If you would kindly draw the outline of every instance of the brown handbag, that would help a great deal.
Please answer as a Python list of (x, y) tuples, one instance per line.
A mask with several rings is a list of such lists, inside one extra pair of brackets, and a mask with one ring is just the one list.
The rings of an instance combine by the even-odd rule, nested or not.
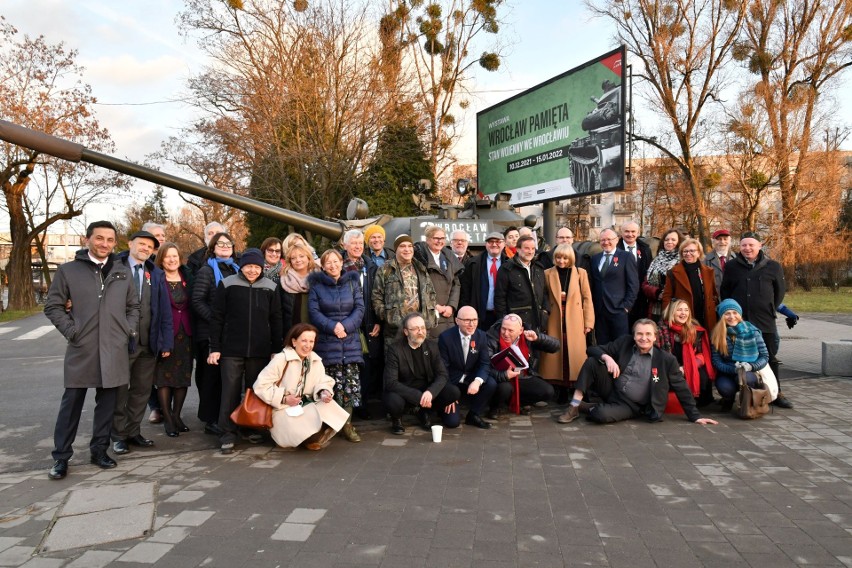
[(753, 387), (748, 386), (746, 379), (746, 375), (744, 369), (738, 369), (738, 375), (740, 387), (739, 393), (737, 399), (737, 404), (734, 408), (734, 412), (736, 416), (742, 419), (756, 419), (761, 417), (770, 411), (770, 407), (771, 395), (769, 390), (758, 376), (758, 383)]
[[(244, 397), (240, 405), (231, 413), (230, 418), (237, 426), (258, 429), (271, 429), (273, 424), (272, 421), (272, 407), (256, 395), (252, 388), (248, 388)], [(279, 386), (289, 365), (288, 360), (280, 377), (275, 386)]]

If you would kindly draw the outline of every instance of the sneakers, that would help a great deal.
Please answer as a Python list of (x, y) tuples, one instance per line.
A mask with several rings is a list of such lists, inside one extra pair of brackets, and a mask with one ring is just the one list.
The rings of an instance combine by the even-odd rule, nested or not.
[(557, 422), (561, 424), (567, 424), (572, 422), (579, 417), (579, 406), (569, 405), (569, 406), (565, 413), (557, 418)]
[(235, 447), (234, 443), (228, 442), (229, 443), (225, 443), (221, 444), (220, 450), (222, 454), (232, 454), (234, 451), (234, 447)]

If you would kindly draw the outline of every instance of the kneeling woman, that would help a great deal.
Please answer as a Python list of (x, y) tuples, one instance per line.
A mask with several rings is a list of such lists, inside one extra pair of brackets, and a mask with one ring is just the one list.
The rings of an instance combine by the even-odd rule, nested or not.
[(694, 318), (689, 304), (685, 300), (674, 298), (664, 311), (659, 327), (659, 334), (656, 346), (673, 354), (676, 358), (699, 408), (713, 402), (712, 383), (716, 376), (710, 360), (711, 352), (708, 333)]
[[(712, 346), (712, 363), (717, 373), (716, 387), (722, 398), (722, 410), (726, 411), (732, 408), (735, 396), (739, 388), (738, 371), (741, 367), (745, 372), (747, 384), (754, 387), (757, 383), (757, 377), (755, 373), (768, 365), (769, 355), (760, 330), (748, 321), (743, 320), (741, 307), (734, 299), (726, 299), (719, 303), (717, 310), (719, 320), (712, 332), (711, 340)], [(773, 396), (773, 400), (777, 393), (777, 384)]]
[(267, 366), (262, 370), (253, 387), (255, 394), (273, 407), (273, 426), (270, 432), (274, 441), (281, 447), (294, 447), (304, 444), (309, 450), (321, 450), (348, 420), (349, 414), (333, 400), (334, 379), (326, 375), (322, 360), (313, 350), (318, 330), (310, 324), (298, 323), (292, 328), (285, 341), (286, 346), (282, 352), (275, 355)]

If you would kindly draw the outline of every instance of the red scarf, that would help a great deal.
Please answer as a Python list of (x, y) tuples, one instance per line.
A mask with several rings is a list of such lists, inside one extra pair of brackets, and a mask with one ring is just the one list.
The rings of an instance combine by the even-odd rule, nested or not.
[[(515, 380), (512, 396), (509, 405), (510, 412), (517, 414), (520, 414), (519, 386)], [(526, 342), (522, 331), (516, 343), (524, 358), (529, 362), (530, 350)], [(508, 348), (511, 344), (511, 343), (504, 341), (501, 334), (499, 341), (499, 350), (501, 351)], [(521, 370), (521, 375), (527, 373), (529, 369)]]
[[(681, 341), (684, 373), (686, 381), (692, 393), (696, 397), (700, 395), (700, 380), (698, 358), (701, 357), (705, 369), (711, 380), (715, 380), (715, 371), (709, 361), (710, 348), (708, 335), (702, 326), (696, 326), (696, 333), (701, 332), (702, 351), (701, 355), (696, 354), (695, 345)], [(672, 332), (681, 336), (682, 326), (673, 322), (669, 327)]]

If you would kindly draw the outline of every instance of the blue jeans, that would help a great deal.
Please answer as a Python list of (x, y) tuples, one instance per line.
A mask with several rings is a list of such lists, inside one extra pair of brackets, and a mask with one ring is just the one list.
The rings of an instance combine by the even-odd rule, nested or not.
[[(715, 382), (717, 390), (722, 398), (728, 400), (733, 400), (736, 394), (739, 390), (739, 378), (735, 375), (717, 373)], [(753, 372), (746, 372), (746, 378), (747, 384), (752, 387), (756, 386), (757, 382), (757, 375)]]

